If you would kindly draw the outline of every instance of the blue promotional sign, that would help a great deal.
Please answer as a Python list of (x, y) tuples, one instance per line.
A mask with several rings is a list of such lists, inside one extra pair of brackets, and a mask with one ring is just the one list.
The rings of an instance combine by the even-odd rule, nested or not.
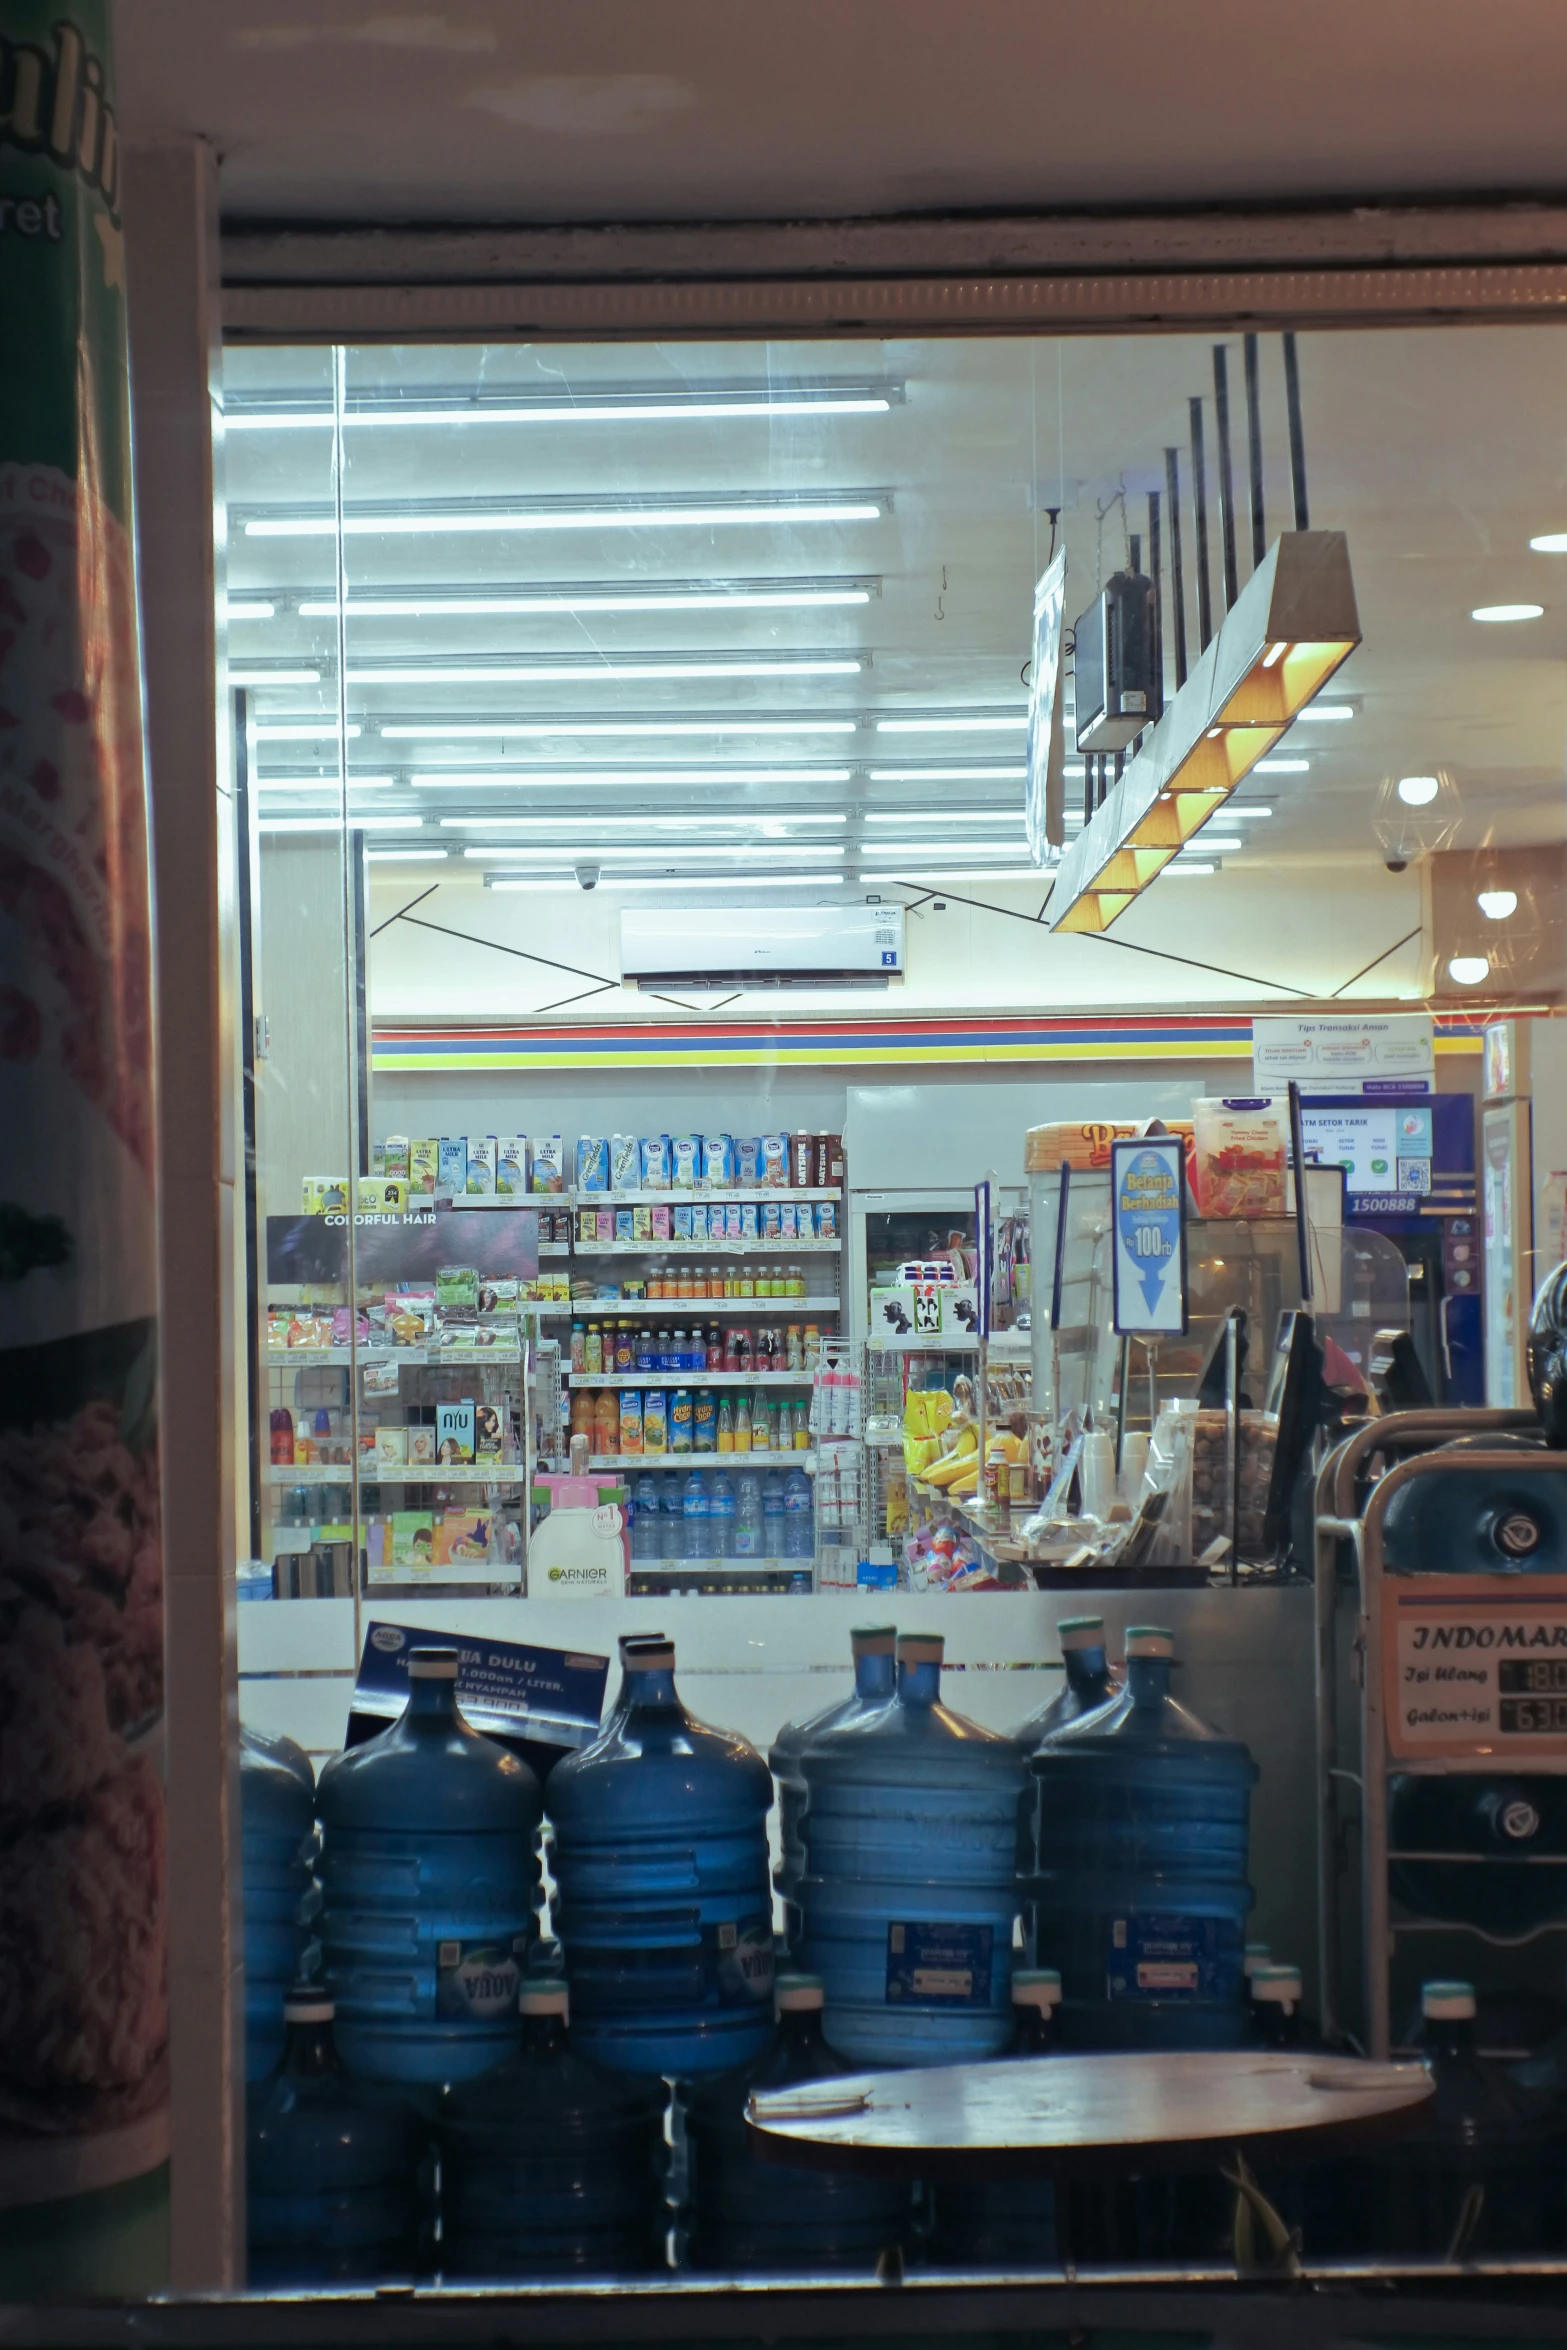
[(563, 1748), (583, 1748), (597, 1735), (609, 1665), (607, 1656), (563, 1652), (486, 1637), (479, 1638), (371, 1620), (367, 1627), (353, 1695), (349, 1744), (373, 1735), (401, 1716), (408, 1699), (408, 1662), (414, 1648), (447, 1644), (458, 1651), (457, 1700), (471, 1726), (490, 1736)]
[(1111, 1143), (1114, 1295), (1114, 1329), (1118, 1335), (1179, 1334), (1187, 1329), (1187, 1283), (1185, 1229), (1185, 1177), (1182, 1141), (1177, 1136), (1153, 1136)]

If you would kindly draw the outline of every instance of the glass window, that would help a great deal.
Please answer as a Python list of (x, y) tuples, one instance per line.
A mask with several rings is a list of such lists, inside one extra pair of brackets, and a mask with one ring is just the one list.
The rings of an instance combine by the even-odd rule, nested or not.
[[(248, 1766), (287, 1810), (285, 1737), (323, 1774), (324, 1960), (348, 2074), (412, 2097), (377, 2157), (407, 2182), (434, 2127), (447, 2205), (434, 2251), (410, 2202), (361, 2273), (860, 2268), (1248, 2261), (1417, 2257), (1542, 2250), (1560, 2225), (1521, 2185), (1556, 2095), (1564, 1857), (1550, 1685), (1476, 1680), (1483, 1720), (1394, 1704), (1418, 1621), (1398, 1580), (1547, 1568), (1517, 1641), (1551, 1648), (1563, 1517), (1549, 1466), (1407, 1472), (1377, 1500), (1372, 1413), (1426, 1409), (1425, 1442), (1527, 1418), (1530, 1294), (1562, 1249), (1559, 1002), (1567, 343), (1559, 328), (1337, 334), (235, 350), (226, 355), (230, 661), (248, 831), (253, 1132), (251, 1529), (239, 1642)], [(1024, 2200), (883, 2182), (856, 2207), (780, 2206), (750, 2180), (737, 2086), (1017, 2051), (1294, 2049), (1432, 2052), (1504, 2150), (1487, 2174), (1445, 2160), (1270, 2172), (1252, 2198), (1212, 2171)], [(549, 1813), (545, 1873), (473, 1904), (431, 1887), (458, 1835), (449, 1685), (420, 1647), (458, 1650), (457, 1702), (535, 1775), (478, 1797), (473, 1832), (526, 1842)], [(633, 2218), (526, 2228), (529, 2098), (611, 2145)], [(253, 2131), (305, 1937), (285, 1935), (250, 1984)], [(1382, 1608), (1383, 1713), (1347, 1678), (1356, 1609)], [(1311, 1664), (1317, 1618), (1336, 1625), (1344, 1686), (1320, 1709)], [(391, 1747), (342, 1767), (405, 1709), (426, 1777)], [(1359, 1564), (1311, 1523), (1370, 1511)], [(859, 1738), (779, 1735), (837, 1705)], [(656, 2082), (696, 2084), (677, 2128)]]

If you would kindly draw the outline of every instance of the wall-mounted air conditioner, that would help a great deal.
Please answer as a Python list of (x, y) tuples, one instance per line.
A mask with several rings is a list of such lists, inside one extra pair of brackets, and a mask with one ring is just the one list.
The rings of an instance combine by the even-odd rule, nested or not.
[(904, 914), (900, 906), (852, 904), (809, 907), (624, 909), (620, 912), (622, 981), (642, 987), (683, 985), (758, 988), (792, 986), (879, 987), (903, 976)]

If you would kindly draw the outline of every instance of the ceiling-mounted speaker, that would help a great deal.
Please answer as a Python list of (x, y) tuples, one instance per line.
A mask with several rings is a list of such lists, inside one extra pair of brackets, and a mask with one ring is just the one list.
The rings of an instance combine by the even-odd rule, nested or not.
[(1075, 747), (1079, 754), (1121, 750), (1160, 716), (1163, 690), (1158, 676), (1154, 583), (1149, 576), (1129, 570), (1116, 573), (1075, 625)]

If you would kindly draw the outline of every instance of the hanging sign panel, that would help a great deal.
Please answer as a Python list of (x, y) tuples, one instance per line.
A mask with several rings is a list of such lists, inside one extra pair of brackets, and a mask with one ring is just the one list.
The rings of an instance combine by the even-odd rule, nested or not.
[(1114, 1329), (1118, 1335), (1183, 1334), (1187, 1327), (1187, 1280), (1185, 1230), (1185, 1176), (1182, 1138), (1172, 1135), (1112, 1143)]

